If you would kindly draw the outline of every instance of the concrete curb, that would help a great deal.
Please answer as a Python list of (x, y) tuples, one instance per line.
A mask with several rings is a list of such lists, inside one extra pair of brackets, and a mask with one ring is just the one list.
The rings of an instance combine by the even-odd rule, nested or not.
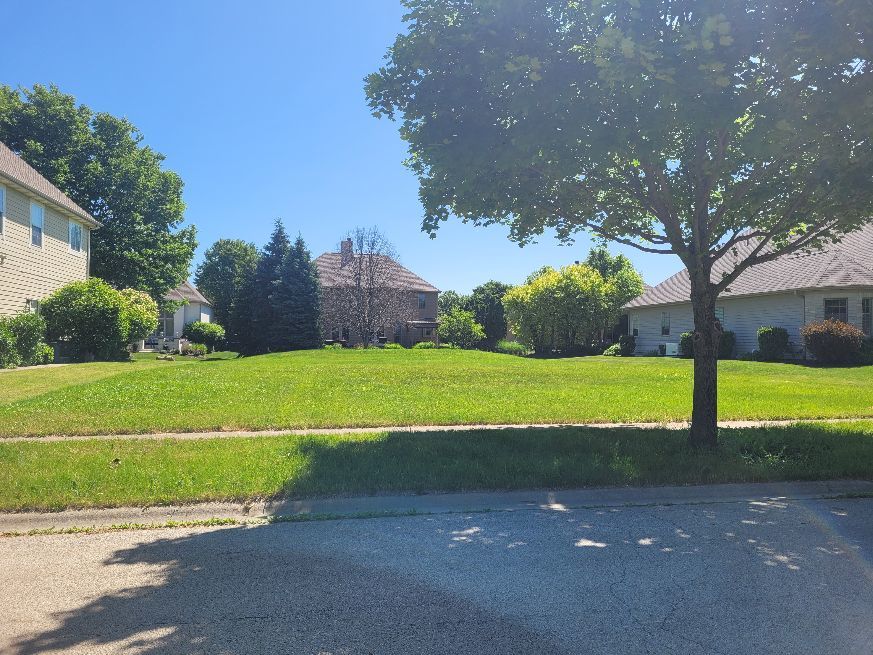
[[(646, 430), (657, 429), (679, 430), (689, 428), (689, 422), (627, 422), (623, 423), (515, 424), (466, 424), (444, 425), (323, 428), (248, 431), (244, 430), (123, 434), (23, 436), (0, 437), (0, 443), (10, 443), (31, 441), (42, 442), (95, 440), (132, 440), (165, 439), (188, 440), (228, 438), (296, 436), (319, 435), (370, 434), (386, 432), (405, 433), (420, 433), (530, 429), (580, 428), (591, 429), (616, 429), (625, 428)], [(857, 418), (767, 420), (732, 420), (719, 422), (719, 428), (736, 429), (763, 427), (782, 427), (800, 424), (840, 423), (873, 420), (873, 416)]]
[(544, 490), (334, 498), (241, 503), (207, 503), (190, 505), (86, 510), (70, 510), (54, 513), (0, 513), (0, 533), (25, 533), (29, 531), (153, 524), (157, 527), (171, 522), (200, 522), (212, 519), (228, 519), (245, 524), (261, 524), (279, 519), (334, 518), (349, 518), (412, 514), (437, 514), (494, 511), (567, 511), (572, 509), (803, 500), (856, 495), (873, 495), (873, 481), (831, 481), (735, 484), (671, 487), (577, 489), (549, 491)]

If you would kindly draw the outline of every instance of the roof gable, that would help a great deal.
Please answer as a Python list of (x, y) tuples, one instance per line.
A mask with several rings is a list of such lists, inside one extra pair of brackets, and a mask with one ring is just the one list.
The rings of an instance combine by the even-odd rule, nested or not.
[[(348, 284), (348, 268), (341, 266), (342, 254), (335, 252), (328, 252), (317, 257), (314, 262), (318, 271), (320, 283), (323, 287), (327, 288), (344, 286)], [(411, 291), (426, 292), (438, 292), (438, 289), (420, 277), (394, 260), (384, 256), (378, 256), (386, 259), (390, 268), (390, 278), (392, 288)]]
[(0, 174), (44, 199), (84, 220), (92, 228), (100, 227), (100, 223), (89, 214), (9, 148), (4, 143), (0, 142)]
[(196, 287), (186, 280), (180, 284), (177, 288), (169, 291), (163, 298), (168, 301), (181, 302), (198, 303), (211, 306), (211, 304), (199, 291)]
[[(873, 223), (869, 223), (854, 232), (844, 235), (840, 242), (834, 243), (819, 251), (793, 253), (746, 269), (719, 297), (723, 298), (820, 288), (868, 286), (873, 287)], [(690, 280), (687, 270), (683, 269), (658, 285), (647, 290), (640, 296), (627, 304), (626, 309), (690, 301)], [(726, 256), (717, 262), (712, 273), (712, 282), (717, 281), (733, 267), (733, 262)], [(753, 246), (746, 242), (746, 250)], [(747, 250), (739, 255), (746, 256)]]

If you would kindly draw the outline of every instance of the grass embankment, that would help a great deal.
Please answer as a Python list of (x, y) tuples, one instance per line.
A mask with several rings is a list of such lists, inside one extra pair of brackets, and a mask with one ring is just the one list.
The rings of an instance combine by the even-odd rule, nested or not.
[(140, 506), (201, 501), (367, 494), (371, 493), (676, 484), (853, 478), (873, 480), (873, 421), (848, 424), (808, 425), (762, 429), (722, 430), (717, 452), (698, 452), (687, 450), (683, 431), (567, 428), (414, 434), (403, 433), (178, 440), (102, 440), (0, 443), (0, 510), (52, 510), (70, 507)]
[[(597, 357), (551, 360), (529, 359), (483, 352), (451, 350), (376, 350), (308, 351), (238, 359), (169, 362), (139, 361), (127, 364), (93, 364), (4, 373), (0, 378), (0, 436), (63, 434), (139, 433), (143, 432), (454, 424), (619, 422), (687, 420), (691, 408), (692, 362), (678, 359)], [(873, 416), (873, 368), (820, 369), (788, 364), (727, 361), (720, 363), (720, 415), (722, 419), (860, 418)]]

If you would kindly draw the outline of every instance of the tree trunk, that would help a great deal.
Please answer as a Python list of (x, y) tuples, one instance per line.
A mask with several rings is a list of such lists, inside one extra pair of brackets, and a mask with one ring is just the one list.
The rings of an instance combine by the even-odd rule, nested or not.
[[(689, 438), (689, 445), (698, 448), (714, 448), (717, 444), (717, 365), (719, 345), (722, 329), (715, 316), (715, 297), (711, 292), (709, 284), (699, 285), (692, 284), (692, 300), (694, 319), (694, 380), (692, 417)], [(704, 286), (702, 290), (694, 286)]]

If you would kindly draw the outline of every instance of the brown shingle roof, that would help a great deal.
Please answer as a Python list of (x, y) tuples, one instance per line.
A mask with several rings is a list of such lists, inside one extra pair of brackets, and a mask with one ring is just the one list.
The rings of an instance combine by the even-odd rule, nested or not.
[(87, 212), (79, 206), (4, 144), (0, 141), (0, 174), (6, 177), (15, 183), (24, 187), (44, 199), (49, 201), (82, 219), (93, 227), (99, 227), (100, 223)]
[(190, 303), (199, 303), (211, 306), (211, 304), (199, 291), (196, 287), (186, 280), (175, 289), (171, 290), (164, 296), (165, 300), (178, 302), (179, 301), (186, 301)]
[[(856, 231), (845, 235), (839, 243), (834, 243), (822, 250), (809, 253), (799, 252), (751, 267), (743, 272), (720, 297), (746, 296), (777, 292), (850, 286), (873, 286), (873, 222)], [(647, 290), (640, 296), (627, 304), (626, 309), (674, 303), (690, 302), (690, 283), (687, 270), (683, 269), (660, 284)], [(729, 254), (717, 262), (712, 273), (712, 280), (716, 281), (722, 278), (723, 273), (733, 268)], [(748, 242), (739, 256), (744, 256), (753, 245)]]
[[(314, 260), (318, 270), (320, 282), (323, 287), (337, 287), (347, 285), (347, 271), (351, 269), (341, 267), (341, 253), (329, 252), (321, 255)], [(390, 258), (386, 258), (391, 269), (390, 279), (392, 280), (392, 287), (403, 290), (427, 292), (438, 292), (438, 289), (420, 277)]]

